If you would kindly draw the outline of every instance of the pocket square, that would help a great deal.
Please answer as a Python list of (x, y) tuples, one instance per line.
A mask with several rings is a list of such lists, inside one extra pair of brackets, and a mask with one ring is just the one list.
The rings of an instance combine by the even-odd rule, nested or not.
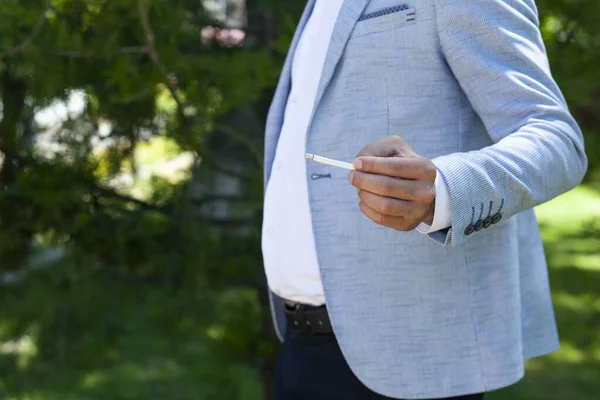
[(405, 17), (407, 21), (414, 21), (416, 18), (416, 13), (414, 9), (410, 5), (406, 4), (390, 7), (385, 8), (381, 10), (364, 14), (360, 17), (358, 21), (362, 21), (379, 17), (395, 13), (398, 13), (402, 11), (406, 11)]

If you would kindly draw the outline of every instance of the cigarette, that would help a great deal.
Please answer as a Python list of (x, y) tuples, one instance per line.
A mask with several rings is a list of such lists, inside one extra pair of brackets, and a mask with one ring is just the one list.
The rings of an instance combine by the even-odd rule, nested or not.
[(353, 164), (335, 160), (307, 153), (306, 154), (306, 158), (313, 161), (324, 164), (329, 165), (340, 168), (350, 170), (355, 170), (355, 168)]

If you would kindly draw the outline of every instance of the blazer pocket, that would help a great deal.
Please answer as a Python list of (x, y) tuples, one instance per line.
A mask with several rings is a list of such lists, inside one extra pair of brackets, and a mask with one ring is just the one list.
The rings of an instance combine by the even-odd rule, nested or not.
[(351, 37), (359, 37), (387, 31), (407, 25), (416, 23), (416, 10), (414, 7), (402, 6), (397, 6), (393, 7), (389, 7), (379, 11), (369, 13), (361, 16), (356, 24)]

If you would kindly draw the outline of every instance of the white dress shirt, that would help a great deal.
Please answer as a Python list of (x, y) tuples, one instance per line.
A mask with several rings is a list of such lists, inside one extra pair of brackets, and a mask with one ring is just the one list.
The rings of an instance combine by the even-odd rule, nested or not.
[[(264, 203), (264, 215), (262, 233), (262, 251), (269, 288), (280, 297), (293, 301), (313, 305), (323, 305), (325, 301), (314, 240), (309, 204), (306, 175), (305, 140), (330, 39), (344, 0), (317, 0), (310, 18), (300, 38), (293, 60), (291, 80), (292, 84), (286, 108), (271, 175), (267, 186)], [(442, 175), (438, 173), (435, 181), (436, 195), (434, 220), (431, 227), (422, 223), (417, 229), (424, 234), (451, 227), (451, 215), (448, 189)]]

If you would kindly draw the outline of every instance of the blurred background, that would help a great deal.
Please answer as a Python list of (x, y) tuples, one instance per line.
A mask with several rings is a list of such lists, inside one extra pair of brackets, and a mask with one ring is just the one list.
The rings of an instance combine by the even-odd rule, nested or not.
[[(257, 400), (270, 398), (276, 341), (271, 327), (260, 249), (262, 194), (262, 139), (265, 117), (283, 60), (305, 0), (0, 0), (0, 400), (209, 399)], [(527, 377), (516, 386), (489, 395), (490, 400), (596, 400), (600, 391), (600, 97), (600, 2), (596, 0), (538, 0), (542, 30), (554, 73), (586, 135), (590, 172), (582, 186), (537, 209), (549, 260), (554, 299), (563, 347), (556, 354), (529, 362)]]

